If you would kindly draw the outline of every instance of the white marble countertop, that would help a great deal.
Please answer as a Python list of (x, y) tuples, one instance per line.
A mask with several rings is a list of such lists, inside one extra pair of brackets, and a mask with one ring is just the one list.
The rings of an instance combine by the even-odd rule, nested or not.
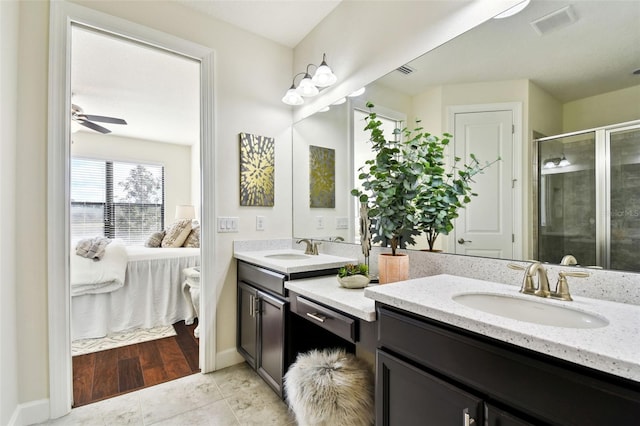
[[(364, 291), (365, 297), (419, 315), (446, 323), (483, 335), (581, 365), (640, 382), (640, 306), (574, 296), (574, 301), (567, 302), (553, 299), (544, 299), (519, 293), (519, 287), (448, 275), (438, 275), (395, 283), (368, 287)], [(606, 327), (588, 329), (566, 328), (519, 321), (488, 313), (465, 306), (452, 300), (453, 295), (471, 292), (484, 292), (504, 294), (514, 297), (526, 298), (598, 314), (610, 322)]]
[(364, 297), (364, 289), (348, 289), (340, 286), (335, 275), (288, 281), (285, 282), (285, 288), (308, 298), (369, 322), (376, 321), (375, 301), (371, 299)]
[[(348, 263), (357, 263), (356, 259), (323, 254), (315, 255), (305, 255), (303, 251), (290, 249), (274, 249), (270, 250), (242, 251), (234, 251), (234, 258), (241, 260), (286, 274), (336, 268), (341, 267)], [(303, 259), (280, 259), (267, 257), (268, 256), (285, 254), (304, 255)]]

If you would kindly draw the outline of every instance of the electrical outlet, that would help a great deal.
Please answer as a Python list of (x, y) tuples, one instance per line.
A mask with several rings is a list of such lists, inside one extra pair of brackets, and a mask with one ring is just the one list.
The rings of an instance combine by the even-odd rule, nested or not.
[(264, 231), (265, 229), (265, 222), (266, 220), (264, 216), (256, 216), (256, 230), (259, 231)]
[(324, 217), (322, 216), (316, 216), (316, 228), (319, 229), (324, 229)]

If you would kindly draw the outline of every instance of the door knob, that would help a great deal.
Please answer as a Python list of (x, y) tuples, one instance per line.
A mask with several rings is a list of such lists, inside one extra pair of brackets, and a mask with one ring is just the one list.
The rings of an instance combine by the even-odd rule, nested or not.
[(470, 243), (473, 241), (469, 240), (465, 240), (464, 238), (460, 238), (459, 240), (458, 238), (458, 243), (461, 244)]

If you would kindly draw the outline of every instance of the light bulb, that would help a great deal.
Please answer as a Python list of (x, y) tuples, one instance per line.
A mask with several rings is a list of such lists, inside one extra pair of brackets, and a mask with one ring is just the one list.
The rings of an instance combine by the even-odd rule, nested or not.
[(520, 12), (525, 8), (527, 7), (530, 2), (530, 0), (525, 0), (520, 3), (501, 13), (495, 16), (494, 15), (494, 19), (501, 19), (509, 17), (514, 15)]
[(292, 86), (286, 93), (282, 99), (282, 102), (289, 105), (300, 105), (304, 103), (304, 100), (296, 90), (293, 86)]
[(565, 167), (571, 165), (571, 163), (567, 160), (565, 156), (563, 154), (563, 156), (559, 163), (558, 162), (558, 167)]
[(323, 62), (317, 69), (312, 79), (313, 84), (319, 87), (327, 87), (333, 84), (337, 81), (337, 76), (335, 76), (329, 66), (328, 66)]
[(319, 92), (318, 88), (314, 85), (309, 75), (307, 73), (304, 78), (300, 82), (296, 90), (299, 94), (303, 96), (308, 97), (316, 96)]
[(543, 167), (543, 168), (547, 169), (556, 167), (556, 164), (551, 160), (547, 160), (549, 161), (546, 161)]
[(362, 87), (362, 88), (355, 91), (348, 95), (348, 97), (356, 97), (362, 95), (365, 91), (366, 90), (365, 87)]

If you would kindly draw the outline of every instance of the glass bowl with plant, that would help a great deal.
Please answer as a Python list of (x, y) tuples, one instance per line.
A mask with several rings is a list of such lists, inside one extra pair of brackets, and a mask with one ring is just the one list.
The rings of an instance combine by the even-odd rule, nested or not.
[(365, 264), (359, 263), (361, 264), (347, 264), (339, 269), (337, 277), (338, 281), (342, 287), (349, 288), (364, 288), (369, 284), (370, 280), (368, 273), (368, 266)]

